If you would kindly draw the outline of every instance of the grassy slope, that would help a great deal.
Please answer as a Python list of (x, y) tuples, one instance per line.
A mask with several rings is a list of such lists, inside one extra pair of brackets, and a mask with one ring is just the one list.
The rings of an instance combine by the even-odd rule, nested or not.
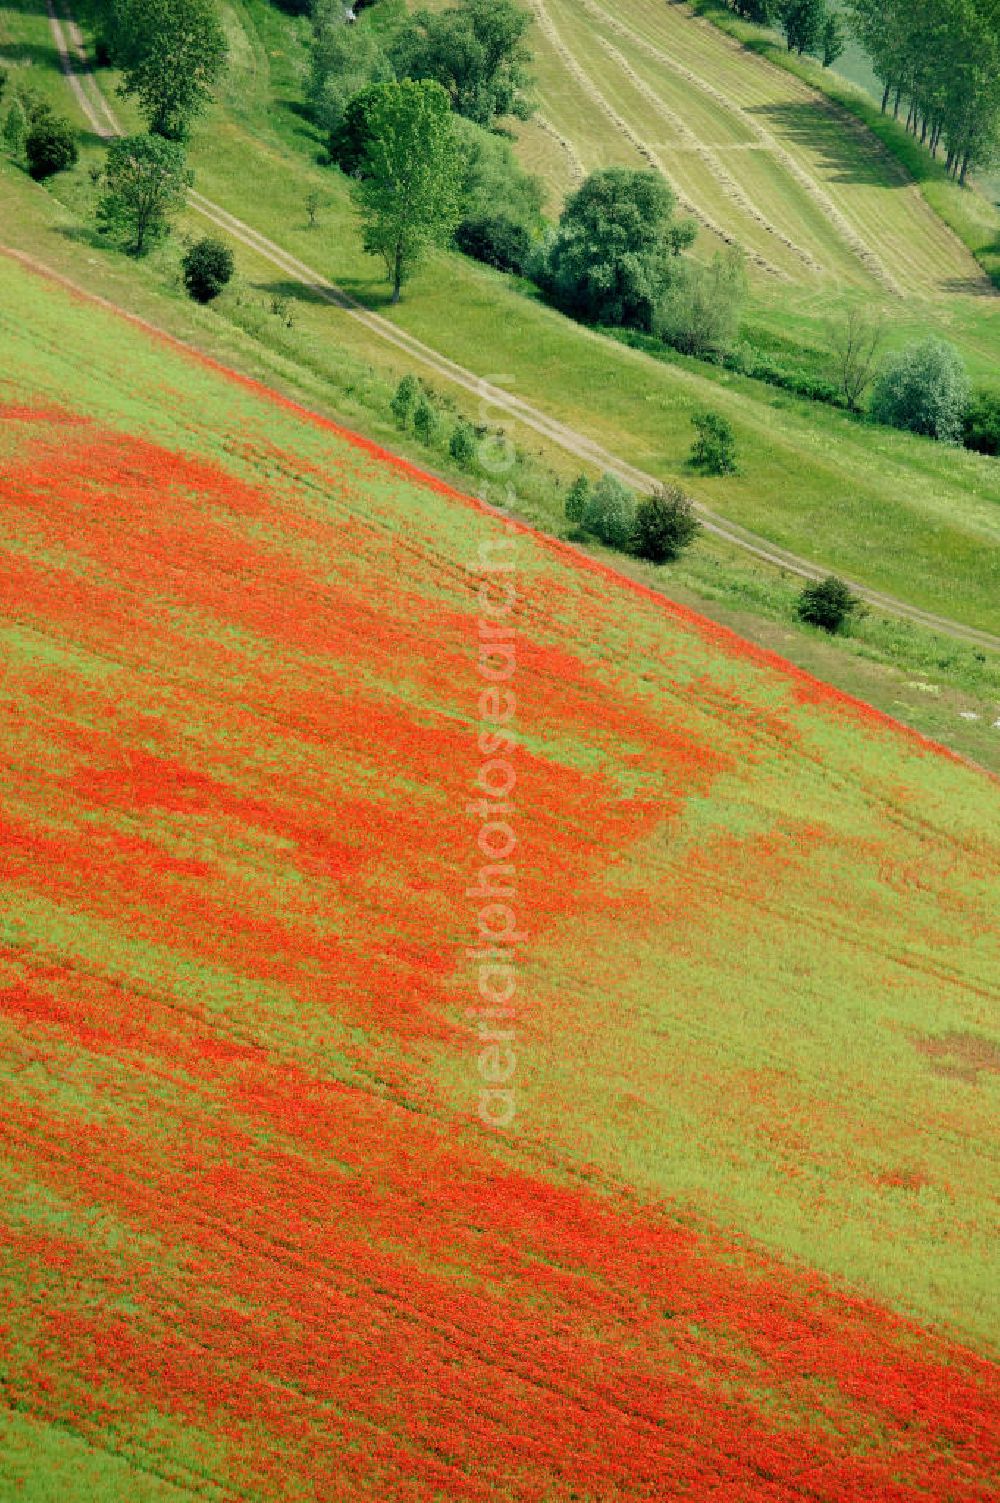
[[(93, 193), (86, 178), (89, 165), (97, 159), (97, 147), (87, 148), (80, 170), (54, 182), (59, 194), (82, 218), (82, 225), (60, 213), (53, 199), (8, 169), (2, 191), (8, 206), (7, 236), (116, 301), (134, 308), (242, 367), (299, 394), (312, 405), (327, 406), (398, 443), (412, 442), (393, 430), (387, 409), (391, 385), (402, 373), (392, 352), (369, 344), (344, 322), (331, 343), (329, 309), (300, 302), (291, 331), (267, 311), (274, 269), (242, 250), (238, 259), (245, 275), (218, 307), (224, 318), (196, 309), (177, 292), (176, 250), (169, 247), (139, 268), (120, 257), (81, 252), (93, 240), (85, 227), (92, 217)], [(775, 570), (747, 561), (724, 546), (705, 539), (684, 563), (670, 570), (670, 595), (704, 605), (720, 620), (955, 747), (986, 765), (998, 765), (1000, 749), (993, 723), (1000, 710), (1000, 688), (995, 671), (969, 648), (940, 641), (930, 634), (869, 617), (847, 642), (831, 642), (796, 625), (794, 613), (795, 584)], [(236, 72), (229, 85), (230, 99), (295, 99), (297, 61), (286, 20), (267, 6), (258, 6), (248, 40), (236, 41), (236, 56), (253, 55), (253, 66)], [(58, 73), (44, 20), (25, 11), (8, 16), (4, 40), (7, 57), (28, 53), (33, 59), (33, 82), (63, 107), (76, 109)], [(540, 466), (529, 459), (516, 476), (520, 510), (550, 528), (560, 528), (559, 483), (573, 468), (561, 451), (549, 450)], [(305, 127), (293, 110), (271, 116), (293, 146)], [(652, 579), (652, 571), (625, 563), (633, 573)], [(533, 455), (537, 439), (528, 433), (522, 442)], [(447, 469), (447, 456), (436, 452), (431, 461)], [(202, 221), (191, 217), (190, 232), (201, 233)], [(311, 255), (318, 234), (302, 242)], [(236, 12), (230, 12), (230, 31), (235, 35)], [(328, 174), (315, 179), (329, 188)]]
[[(714, 379), (701, 371), (670, 369), (590, 335), (522, 296), (506, 282), (459, 258), (450, 257), (418, 278), (397, 317), (408, 327), (482, 373), (507, 372), (518, 389), (657, 473), (683, 475), (692, 411), (709, 404), (729, 414), (738, 430), (745, 459), (742, 479), (698, 482), (699, 492), (716, 508), (791, 548), (822, 557), (831, 567), (973, 624), (995, 623), (997, 508), (1000, 486), (995, 466), (974, 456), (952, 454), (897, 434), (871, 434), (841, 415), (779, 397), (750, 383)], [(263, 52), (288, 53), (289, 31), (280, 16), (255, 0), (242, 15), (265, 20), (269, 42), (244, 48), (244, 69), (231, 80), (228, 112), (196, 137), (193, 156), (201, 189), (267, 231), (374, 306), (385, 304), (378, 270), (360, 254), (343, 180), (308, 165), (309, 129), (287, 105), (270, 108), (271, 84), (264, 70)], [(304, 226), (303, 199), (312, 185), (328, 198), (324, 236), (311, 235)], [(352, 340), (335, 313), (323, 311), (342, 341)], [(275, 94), (287, 101), (290, 80), (282, 76)], [(594, 410), (593, 392), (602, 391), (601, 411)]]
[[(22, 712), (5, 726), (0, 1006), (5, 1142), (0, 1319), (18, 1338), (5, 1348), (7, 1384), (27, 1413), (105, 1439), (79, 1395), (109, 1375), (117, 1447), (188, 1491), (207, 1473), (269, 1497), (310, 1466), (338, 1496), (332, 1464), (356, 1443), (376, 1470), (381, 1439), (355, 1422), (373, 1412), (401, 1448), (403, 1476), (451, 1462), (506, 1494), (487, 1467), (545, 1466), (569, 1382), (597, 1424), (592, 1448), (561, 1450), (583, 1496), (668, 1496), (661, 1446), (678, 1463), (663, 1375), (684, 1368), (683, 1415), (713, 1469), (730, 1463), (714, 1419), (721, 1361), (736, 1422), (762, 1463), (772, 1416), (796, 1458), (766, 1462), (771, 1477), (850, 1455), (851, 1499), (878, 1496), (890, 1473), (918, 1488), (925, 1445), (952, 1477), (940, 1404), (973, 1401), (953, 1371), (920, 1416), (876, 1311), (820, 1313), (822, 1288), (761, 1264), (759, 1288), (743, 1287), (744, 1254), (699, 1245), (689, 1287), (644, 1203), (667, 1201), (683, 1220), (714, 1222), (980, 1343), (995, 1326), (990, 1192), (998, 1090), (990, 1025), (997, 785), (806, 682), (527, 535), (518, 540), (518, 902), (528, 925), (518, 1020), (518, 1121), (505, 1142), (487, 1143), (470, 1123), (476, 1082), (467, 1024), (465, 892), (478, 864), (463, 808), (476, 773), (473, 560), (498, 524), (1, 259), (5, 400), (87, 416), (82, 428), (14, 409), (0, 427), (6, 483), (3, 633), (7, 694)], [(419, 1371), (392, 1375), (402, 1399), (376, 1407), (402, 1302)], [(468, 1380), (461, 1444), (437, 1404), (450, 1372)], [(520, 1347), (532, 1328), (530, 1404), (496, 1352)], [(610, 1411), (587, 1400), (591, 1370), (624, 1386)], [(751, 1483), (739, 1472), (692, 1481), (738, 1497)], [(801, 1316), (811, 1333), (805, 1372), (787, 1333)], [(658, 1423), (630, 1429), (643, 1382)], [(897, 1340), (932, 1363), (941, 1355), (915, 1332)], [(877, 1402), (849, 1374), (879, 1370)], [(95, 1301), (105, 1344), (86, 1333)], [(24, 1267), (43, 1300), (23, 1301)], [(822, 1402), (823, 1424), (795, 1429)]]
[[(16, 243), (83, 285), (322, 410), (330, 410), (468, 484), (439, 447), (430, 452), (396, 429), (388, 407), (394, 383), (402, 372), (389, 353), (358, 340), (354, 349), (330, 340), (326, 308), (310, 304), (298, 304), (292, 329), (272, 314), (262, 291), (272, 284), (272, 268), (241, 251), (242, 274), (235, 289), (209, 311), (192, 304), (178, 289), (177, 247), (171, 244), (140, 265), (120, 256), (88, 253), (89, 234), (45, 192), (0, 166), (0, 190), (11, 209)], [(617, 557), (615, 563), (680, 600), (707, 609), (714, 618), (952, 746), (984, 765), (1000, 768), (1000, 738), (993, 723), (1000, 713), (1000, 668), (970, 648), (872, 614), (856, 624), (851, 637), (832, 640), (800, 626), (793, 611), (798, 585), (779, 571), (754, 561), (707, 537), (682, 562), (663, 572)], [(519, 434), (515, 424), (510, 430), (525, 454), (514, 475), (519, 511), (549, 530), (562, 531), (562, 489), (576, 468), (558, 448), (540, 452), (534, 434)], [(80, 198), (86, 199), (85, 175), (76, 184)], [(465, 409), (472, 420), (481, 416), (471, 407)]]

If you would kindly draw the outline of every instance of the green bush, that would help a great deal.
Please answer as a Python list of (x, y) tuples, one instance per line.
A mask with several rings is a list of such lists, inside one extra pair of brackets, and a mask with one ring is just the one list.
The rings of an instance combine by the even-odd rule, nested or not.
[(731, 474), (737, 472), (737, 460), (735, 434), (730, 423), (724, 416), (710, 411), (693, 415), (692, 420), (697, 436), (690, 455), (691, 463), (709, 473), (717, 475)]
[(25, 136), (24, 146), (29, 172), (33, 179), (41, 181), (73, 166), (77, 161), (79, 156), (76, 134), (70, 122), (46, 109), (33, 114)]
[(802, 621), (833, 634), (838, 633), (860, 606), (860, 602), (853, 594), (845, 582), (834, 576), (829, 576), (820, 581), (809, 583), (803, 588), (797, 603), (797, 614)]
[(11, 156), (16, 158), (20, 156), (23, 149), (27, 130), (27, 117), (23, 106), (19, 98), (14, 97), (7, 112), (4, 127), (4, 144), (6, 149)]
[(966, 448), (984, 454), (994, 456), (1000, 455), (1000, 391), (989, 391), (983, 390), (976, 393), (966, 414), (964, 422), (963, 441)]
[(587, 497), (582, 518), (582, 526), (607, 545), (622, 551), (629, 551), (632, 545), (636, 506), (633, 492), (613, 475), (605, 473)]
[(189, 295), (198, 302), (205, 304), (217, 297), (232, 278), (234, 271), (234, 259), (231, 251), (225, 243), (210, 237), (206, 237), (192, 245), (185, 253), (182, 263), (183, 279)]
[(886, 360), (876, 382), (871, 403), (871, 415), (878, 422), (950, 443), (960, 442), (971, 393), (969, 380), (960, 352), (952, 345), (935, 337), (909, 345)]
[(570, 487), (566, 497), (564, 510), (566, 518), (572, 525), (580, 527), (584, 522), (591, 493), (591, 486), (587, 477), (581, 473), (574, 481)]
[(500, 271), (521, 275), (525, 272), (532, 246), (531, 235), (526, 227), (503, 214), (499, 213), (478, 218), (467, 218), (460, 223), (455, 233), (456, 244), (463, 253)]
[(734, 346), (747, 290), (747, 280), (743, 253), (735, 250), (723, 256), (717, 253), (709, 264), (687, 261), (680, 263), (654, 314), (652, 325), (654, 333), (666, 343), (688, 355), (701, 358), (725, 356)]
[(543, 291), (565, 312), (590, 322), (649, 330), (656, 309), (678, 271), (680, 253), (694, 240), (694, 221), (675, 219), (676, 195), (658, 172), (609, 167), (591, 174), (566, 202), (556, 232), (537, 271)]
[(441, 428), (441, 418), (437, 409), (425, 394), (421, 394), (413, 410), (412, 420), (414, 433), (425, 445), (432, 446), (439, 440)]
[(391, 402), (391, 410), (399, 427), (406, 428), (410, 425), (415, 407), (423, 394), (420, 382), (415, 376), (408, 374), (401, 379)]
[(676, 559), (694, 540), (700, 528), (692, 502), (677, 485), (661, 485), (650, 495), (641, 499), (636, 509), (633, 540), (634, 550), (638, 556), (659, 565)]
[(449, 451), (452, 458), (463, 468), (468, 468), (474, 463), (477, 453), (476, 438), (474, 428), (467, 422), (461, 419), (453, 430), (449, 444)]

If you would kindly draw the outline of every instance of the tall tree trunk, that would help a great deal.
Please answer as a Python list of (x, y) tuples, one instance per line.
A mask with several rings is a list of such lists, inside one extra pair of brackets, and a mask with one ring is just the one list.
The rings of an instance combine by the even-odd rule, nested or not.
[(922, 145), (926, 143), (928, 132), (928, 126), (929, 122), (926, 116), (922, 119), (922, 126), (920, 140)]
[(970, 159), (970, 153), (966, 152), (962, 159), (959, 181), (961, 186), (966, 186), (968, 172), (971, 164)]
[(901, 88), (897, 87), (895, 95), (894, 106), (894, 119), (898, 120), (900, 108), (902, 91)]
[(393, 305), (397, 304), (400, 300), (402, 280), (402, 250), (397, 250), (394, 263), (393, 282), (393, 287), (391, 301)]
[(887, 113), (887, 108), (891, 90), (890, 89), (890, 85), (886, 82), (883, 92), (881, 106), (881, 111), (883, 115)]

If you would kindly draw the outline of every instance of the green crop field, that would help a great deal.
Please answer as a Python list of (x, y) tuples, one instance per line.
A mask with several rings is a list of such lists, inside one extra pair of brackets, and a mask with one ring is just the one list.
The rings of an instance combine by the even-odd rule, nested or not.
[[(96, 230), (108, 135), (143, 128), (65, 0), (0, 3), (0, 66), (78, 128), (80, 163), (41, 185), (0, 151), (0, 1503), (708, 1503), (990, 1503), (1000, 1465), (996, 1436), (1000, 652), (1000, 460), (888, 428), (633, 332), (591, 329), (556, 312), (533, 285), (437, 250), (391, 307), (382, 265), (364, 254), (350, 187), (302, 105), (310, 22), (271, 0), (219, 0), (229, 69), (187, 146), (195, 184), (169, 235), (136, 261)], [(529, 0), (538, 110), (510, 138), (545, 186), (549, 219), (595, 167), (656, 167), (698, 225), (693, 256), (744, 246), (751, 276), (740, 345), (826, 380), (831, 322), (860, 307), (884, 316), (889, 350), (934, 333), (956, 343), (977, 386), (1000, 385), (1000, 299), (988, 280), (1000, 220), (987, 196), (955, 188), (871, 102), (857, 54), (838, 76), (792, 58), (711, 0)], [(609, 467), (634, 486), (679, 480), (709, 524), (679, 560), (659, 566), (600, 546), (566, 519), (569, 482)], [(867, 603), (842, 637), (802, 624), (800, 563), (856, 581)], [(185, 294), (180, 256), (207, 231), (231, 243), (237, 275), (209, 306)], [(694, 416), (708, 408), (733, 424), (738, 471), (709, 477), (690, 463)], [(438, 427), (399, 419), (397, 385), (420, 375)], [(378, 0), (372, 24), (391, 29), (418, 0)], [(448, 441), (473, 424), (473, 453)]]
[[(995, 1320), (991, 1163), (996, 1137), (994, 781), (778, 660), (529, 530), (515, 527), (360, 439), (0, 256), (0, 459), (5, 489), (0, 597), (5, 703), (0, 864), (0, 1495), (13, 1498), (369, 1497), (385, 1500), (751, 1496), (765, 1466), (774, 1503), (795, 1503), (804, 1466), (816, 1498), (986, 1498), (995, 1376), (985, 1355)], [(469, 1023), (468, 905), (481, 863), (467, 806), (481, 768), (476, 736), (484, 547), (515, 550), (517, 909), (530, 929), (518, 954), (516, 1116), (490, 1135), (475, 1113), (477, 1029)]]

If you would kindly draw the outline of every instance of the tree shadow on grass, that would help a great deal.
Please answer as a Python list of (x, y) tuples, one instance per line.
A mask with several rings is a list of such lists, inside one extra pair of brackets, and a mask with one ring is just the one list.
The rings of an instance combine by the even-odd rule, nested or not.
[(75, 245), (105, 253), (119, 251), (119, 246), (106, 234), (102, 234), (95, 226), (79, 223), (69, 225), (63, 224), (54, 227), (54, 232)]
[(819, 157), (821, 172), (828, 181), (880, 187), (903, 187), (911, 180), (901, 169), (887, 172), (883, 153), (865, 150), (853, 129), (844, 129), (851, 117), (840, 118), (834, 107), (805, 100), (748, 106), (747, 113), (759, 117), (777, 135), (807, 148)]
[[(254, 279), (251, 283), (255, 291), (270, 302), (282, 302), (289, 305), (299, 304), (326, 308), (332, 312), (348, 312), (352, 310), (335, 300), (328, 290), (319, 285), (286, 280), (263, 281)], [(350, 290), (340, 283), (336, 284), (366, 312), (380, 312), (389, 306), (390, 298), (388, 292), (383, 296), (371, 293), (371, 289), (366, 285), (359, 291)]]

